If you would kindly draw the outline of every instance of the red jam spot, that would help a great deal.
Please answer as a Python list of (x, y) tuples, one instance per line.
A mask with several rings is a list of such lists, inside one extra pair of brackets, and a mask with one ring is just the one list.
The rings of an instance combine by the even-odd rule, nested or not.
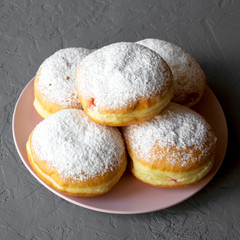
[(87, 108), (91, 108), (96, 107), (95, 100), (94, 98), (91, 98), (88, 102)]
[(176, 183), (180, 182), (176, 179), (170, 178), (170, 181), (174, 181)]

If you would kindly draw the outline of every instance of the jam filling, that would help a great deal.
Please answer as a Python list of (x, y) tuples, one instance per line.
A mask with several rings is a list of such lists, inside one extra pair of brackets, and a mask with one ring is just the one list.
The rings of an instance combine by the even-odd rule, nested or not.
[(88, 100), (87, 108), (92, 108), (96, 107), (95, 100), (94, 98), (90, 98), (89, 102)]
[(180, 182), (176, 179), (170, 178), (170, 181), (174, 181), (176, 183)]

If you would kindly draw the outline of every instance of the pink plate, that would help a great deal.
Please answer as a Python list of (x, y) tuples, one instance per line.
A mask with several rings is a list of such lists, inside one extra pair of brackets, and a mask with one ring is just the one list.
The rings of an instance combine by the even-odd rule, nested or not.
[(18, 152), (23, 162), (32, 175), (44, 186), (57, 195), (68, 201), (80, 206), (90, 209), (108, 213), (127, 214), (145, 213), (163, 209), (177, 204), (185, 200), (202, 189), (215, 175), (222, 163), (226, 152), (228, 135), (227, 126), (223, 110), (216, 97), (208, 86), (201, 100), (194, 108), (198, 112), (210, 123), (218, 139), (217, 141), (216, 156), (215, 163), (210, 173), (197, 183), (188, 187), (175, 189), (159, 188), (153, 187), (143, 183), (133, 177), (130, 173), (126, 172), (117, 185), (108, 193), (101, 196), (89, 198), (70, 196), (59, 192), (50, 187), (39, 178), (33, 170), (28, 160), (26, 152), (25, 145), (30, 134), (34, 128), (42, 119), (37, 113), (33, 106), (34, 93), (33, 92), (33, 81), (32, 79), (22, 92), (16, 104), (13, 116), (13, 121), (12, 125), (15, 144)]

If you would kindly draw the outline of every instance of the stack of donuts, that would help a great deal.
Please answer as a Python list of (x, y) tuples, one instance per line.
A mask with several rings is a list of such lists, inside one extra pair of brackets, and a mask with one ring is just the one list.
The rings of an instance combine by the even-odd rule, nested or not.
[(197, 113), (191, 109), (202, 97), (206, 84), (206, 77), (199, 65), (191, 56), (179, 47), (171, 43), (156, 39), (146, 39), (135, 43), (125, 42), (115, 43), (96, 50), (90, 50), (82, 48), (67, 48), (58, 51), (43, 62), (35, 76), (34, 85), (34, 106), (39, 115), (44, 119), (35, 128), (30, 135), (26, 147), (29, 160), (37, 175), (45, 182), (57, 190), (68, 194), (87, 197), (100, 195), (109, 191), (119, 180), (128, 166), (134, 176), (143, 182), (158, 187), (182, 187), (195, 183), (205, 176), (212, 168), (214, 161), (216, 138), (209, 124)]

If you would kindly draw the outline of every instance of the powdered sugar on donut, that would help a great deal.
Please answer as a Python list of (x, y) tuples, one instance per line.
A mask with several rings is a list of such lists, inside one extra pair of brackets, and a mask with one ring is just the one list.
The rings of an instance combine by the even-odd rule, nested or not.
[(174, 97), (173, 97), (172, 101), (188, 105), (185, 101), (195, 100), (201, 96), (205, 88), (206, 77), (202, 70), (196, 61), (188, 54), (179, 47), (174, 44), (162, 40), (154, 39), (145, 39), (137, 42), (137, 43), (145, 46), (160, 54), (163, 59), (167, 62), (171, 69), (173, 74)]
[(121, 134), (118, 129), (97, 124), (90, 120), (82, 110), (70, 109), (66, 109), (58, 112), (50, 116), (39, 124), (37, 126), (34, 130), (32, 136), (32, 148), (40, 159), (47, 162), (57, 169), (58, 173), (66, 178), (71, 178), (82, 181), (87, 180), (98, 175), (103, 174), (110, 170), (120, 167), (123, 153), (124, 155), (125, 148)]
[[(197, 113), (185, 107), (171, 102), (162, 112), (151, 120), (134, 125), (125, 127), (123, 129), (124, 137), (127, 142), (135, 151), (139, 153), (140, 157), (149, 162), (152, 161), (154, 162), (159, 160), (159, 155), (154, 155), (153, 150), (155, 146), (166, 147), (165, 153), (168, 161), (172, 164), (179, 164), (179, 160), (181, 166), (187, 166), (190, 160), (193, 161), (197, 161), (211, 149), (213, 149), (216, 142), (216, 139), (208, 123)], [(191, 152), (201, 150), (201, 154), (196, 157), (195, 158)], [(171, 149), (174, 145), (179, 151), (172, 152)], [(206, 143), (210, 140), (209, 144)]]
[(59, 105), (64, 108), (73, 107), (77, 107), (81, 106), (77, 96), (76, 83), (75, 76), (76, 70), (78, 66), (85, 57), (93, 51), (82, 48), (66, 48), (58, 51), (44, 61), (40, 67), (40, 72), (38, 84), (38, 88), (50, 101)]
[(119, 43), (112, 44), (95, 51), (86, 57), (79, 66), (77, 73), (77, 83), (80, 94), (87, 98), (94, 98), (96, 106), (97, 107), (108, 110), (115, 109), (119, 109), (136, 105), (137, 101), (150, 98), (159, 95), (163, 97), (167, 94), (171, 85), (171, 73), (168, 66), (159, 55), (147, 48), (138, 44), (132, 43), (121, 42)]

